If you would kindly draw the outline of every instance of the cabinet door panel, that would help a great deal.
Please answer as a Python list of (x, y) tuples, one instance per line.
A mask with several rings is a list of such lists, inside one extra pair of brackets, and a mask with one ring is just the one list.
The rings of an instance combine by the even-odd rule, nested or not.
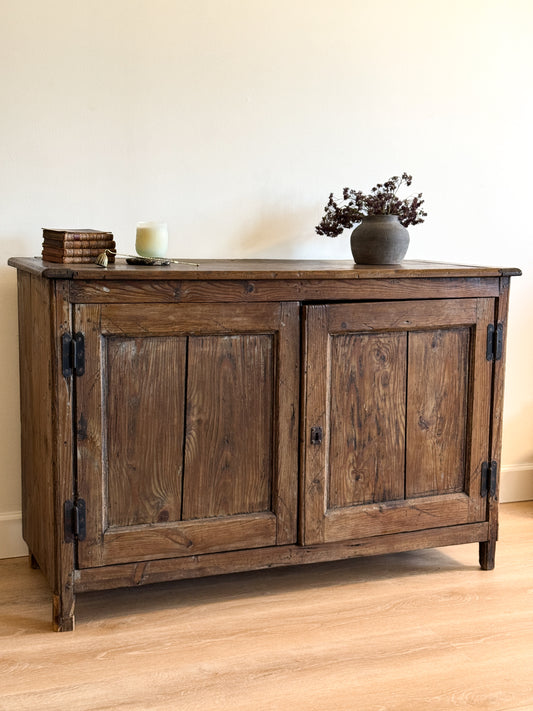
[[(109, 453), (107, 460), (107, 521), (109, 526), (127, 526), (180, 520), (181, 510), (182, 447), (184, 427), (184, 399), (186, 338), (131, 338), (113, 337), (105, 340), (107, 422), (108, 426), (107, 444)], [(154, 431), (152, 423), (157, 423), (157, 437)]]
[(79, 305), (75, 306), (75, 328), (85, 333), (86, 373), (76, 378), (77, 442), (77, 494), (86, 501), (87, 537), (77, 545), (80, 568), (289, 543), (296, 541), (297, 530), (299, 335), (299, 308), (297, 304), (243, 304), (237, 309), (231, 304), (129, 306), (125, 304)]
[(406, 348), (406, 334), (383, 334), (343, 335), (331, 337), (331, 401), (329, 461), (329, 509), (356, 504), (372, 503), (403, 498), (404, 486)]
[(187, 385), (187, 433), (185, 447), (185, 469), (183, 519), (189, 519), (266, 511), (270, 509), (272, 456), (273, 366), (273, 337), (269, 335), (244, 335), (240, 336), (211, 336), (191, 338), (189, 349), (189, 363)]
[(408, 387), (407, 397), (406, 498), (441, 493), (463, 492), (465, 485), (465, 465), (467, 452), (468, 392), (470, 377), (470, 330), (465, 328), (411, 333), (409, 339)]
[[(488, 457), (492, 365), (485, 357), (487, 330), (495, 309), (492, 299), (459, 299), (449, 300), (318, 305), (305, 307), (305, 352), (306, 356), (303, 454), (304, 468), (303, 507), (303, 541), (309, 544), (483, 521), (486, 517), (486, 505), (480, 494), (481, 463)], [(320, 443), (309, 434), (319, 426), (324, 434)]]

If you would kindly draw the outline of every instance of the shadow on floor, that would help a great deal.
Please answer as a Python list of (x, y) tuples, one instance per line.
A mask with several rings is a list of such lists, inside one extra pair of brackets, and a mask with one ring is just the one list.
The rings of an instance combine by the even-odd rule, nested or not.
[(76, 609), (76, 620), (81, 624), (88, 619), (106, 619), (159, 610), (193, 608), (197, 606), (245, 599), (265, 597), (306, 590), (368, 583), (380, 581), (394, 585), (403, 578), (445, 572), (479, 570), (477, 562), (477, 543), (470, 546), (473, 563), (468, 565), (439, 549), (422, 550), (375, 556), (332, 562), (275, 568), (264, 570), (153, 584), (142, 587), (84, 593), (77, 596)]

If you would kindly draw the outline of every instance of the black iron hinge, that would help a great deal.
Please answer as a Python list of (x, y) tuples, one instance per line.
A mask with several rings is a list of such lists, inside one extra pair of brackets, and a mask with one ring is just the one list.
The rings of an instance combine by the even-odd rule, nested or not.
[(490, 361), (496, 361), (502, 359), (503, 347), (503, 323), (499, 322), (496, 326), (489, 324), (487, 330), (487, 343), (486, 358)]
[(74, 374), (83, 376), (85, 368), (85, 348), (84, 337), (82, 333), (78, 332), (73, 336), (69, 333), (64, 333), (61, 338), (62, 366), (62, 373), (64, 377), (69, 377)]
[(486, 497), (488, 495), (495, 498), (496, 493), (498, 474), (498, 466), (496, 461), (492, 460), (491, 462), (483, 462), (481, 472), (481, 497)]
[(67, 544), (76, 540), (81, 541), (85, 540), (86, 534), (86, 505), (84, 499), (78, 499), (74, 502), (70, 500), (64, 502), (64, 539)]

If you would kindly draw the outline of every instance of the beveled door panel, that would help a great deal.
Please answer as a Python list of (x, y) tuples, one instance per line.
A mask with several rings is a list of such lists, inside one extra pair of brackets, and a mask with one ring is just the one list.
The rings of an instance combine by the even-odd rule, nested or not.
[(236, 309), (231, 304), (145, 305), (141, 308), (122, 304), (82, 305), (75, 306), (76, 329), (85, 333), (86, 373), (76, 379), (77, 439), (77, 494), (87, 502), (87, 537), (77, 545), (80, 568), (289, 543), (296, 541), (298, 449), (299, 323), (298, 304), (245, 304)]
[(190, 519), (270, 511), (271, 487), (273, 420), (273, 377), (274, 339), (272, 335), (243, 335), (239, 336), (209, 336), (192, 338), (190, 343), (187, 388), (187, 433), (185, 445), (185, 469), (183, 519)]
[[(133, 338), (116, 336), (104, 339), (106, 371), (107, 464), (106, 492), (108, 526), (127, 526), (181, 520), (181, 485), (183, 461), (179, 450), (184, 431), (184, 393), (187, 340), (182, 337), (155, 337)], [(158, 425), (156, 438), (152, 426), (155, 421)]]
[[(492, 298), (447, 300), (316, 305), (305, 307), (305, 387), (303, 445), (304, 477), (303, 502), (304, 508), (303, 539), (306, 544), (341, 540), (485, 521), (486, 507), (480, 493), (481, 464), (488, 457), (491, 385), (491, 364), (486, 358), (487, 327), (493, 318), (494, 304)], [(320, 442), (309, 435), (319, 427), (323, 435)]]
[(337, 508), (351, 505), (404, 499), (405, 405), (407, 342), (406, 333), (334, 335), (331, 340), (331, 401), (329, 460), (330, 475), (328, 489), (329, 508)]
[(451, 328), (409, 333), (409, 353), (407, 405), (406, 498), (465, 491), (465, 465), (467, 453), (468, 396), (470, 369), (470, 328)]

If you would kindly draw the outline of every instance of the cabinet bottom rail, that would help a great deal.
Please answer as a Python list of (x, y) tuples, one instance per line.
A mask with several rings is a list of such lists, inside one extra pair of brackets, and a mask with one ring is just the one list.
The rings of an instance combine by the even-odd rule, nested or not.
[(187, 558), (167, 558), (78, 570), (74, 571), (73, 580), (74, 594), (100, 590), (144, 585), (161, 582), (295, 565), (318, 563), (374, 555), (479, 542), (482, 546), (489, 538), (489, 523), (477, 523), (457, 526), (352, 540), (335, 543), (311, 545), (288, 545), (191, 556)]

